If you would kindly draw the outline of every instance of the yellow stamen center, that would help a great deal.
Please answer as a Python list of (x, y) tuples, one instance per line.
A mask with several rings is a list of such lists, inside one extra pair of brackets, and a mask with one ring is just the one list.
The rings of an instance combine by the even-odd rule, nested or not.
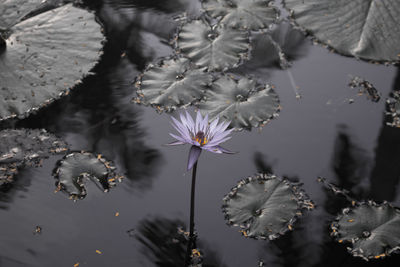
[(209, 141), (206, 136), (205, 136), (203, 132), (201, 132), (201, 131), (197, 133), (196, 136), (193, 137), (193, 140), (197, 141), (200, 145), (201, 146), (202, 146), (208, 143)]

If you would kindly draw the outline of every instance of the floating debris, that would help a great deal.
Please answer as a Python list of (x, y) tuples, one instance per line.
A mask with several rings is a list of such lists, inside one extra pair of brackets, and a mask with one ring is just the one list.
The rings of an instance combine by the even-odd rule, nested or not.
[(359, 92), (358, 90), (359, 95), (367, 95), (367, 98), (373, 102), (379, 102), (381, 96), (377, 89), (369, 82), (366, 80), (357, 76), (351, 78), (351, 80), (348, 85), (350, 86), (348, 87), (354, 88), (359, 87)]
[(400, 209), (391, 205), (386, 202), (379, 204), (372, 201), (356, 203), (354, 207), (343, 209), (342, 214), (337, 217), (335, 221), (331, 223), (331, 236), (335, 237), (336, 241), (340, 243), (346, 243), (347, 249), (353, 256), (362, 258), (367, 261), (371, 259), (376, 259), (383, 258), (400, 251)]
[(223, 211), (227, 220), (229, 225), (238, 226), (242, 229), (241, 231), (244, 236), (259, 239), (268, 239), (273, 240), (283, 235), (288, 231), (293, 230), (293, 225), (304, 209), (310, 210), (314, 208), (314, 204), (300, 188), (300, 184), (296, 184), (279, 178), (273, 175), (262, 174), (258, 174), (240, 181), (223, 200)]
[(95, 252), (100, 255), (103, 253), (99, 250), (96, 250)]
[(38, 226), (36, 226), (34, 232), (34, 234), (41, 234), (42, 230), (42, 227)]

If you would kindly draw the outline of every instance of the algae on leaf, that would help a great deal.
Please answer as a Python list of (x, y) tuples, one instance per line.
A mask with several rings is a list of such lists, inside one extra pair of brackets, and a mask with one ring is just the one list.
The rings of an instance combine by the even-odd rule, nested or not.
[[(104, 37), (101, 31), (101, 27), (95, 20), (95, 15), (85, 10), (77, 8), (70, 4), (43, 12), (40, 8), (41, 1), (23, 1), (19, 0), (11, 1), (0, 0), (0, 6), (6, 5), (0, 14), (0, 34), (5, 41), (0, 49), (0, 120), (16, 117), (25, 117), (30, 113), (50, 103), (68, 93), (70, 89), (80, 82), (83, 77), (89, 74), (101, 55), (102, 43)], [(33, 6), (37, 6), (37, 11)]]
[(276, 22), (279, 16), (278, 9), (271, 5), (272, 1), (270, 0), (204, 0), (202, 4), (204, 10), (213, 18), (220, 18), (220, 23), (229, 27), (250, 30), (258, 30), (267, 28), (272, 24)]
[(259, 239), (268, 239), (273, 240), (293, 229), (293, 225), (299, 215), (301, 217), (303, 209), (311, 210), (314, 206), (305, 193), (299, 188), (300, 184), (294, 184), (286, 180), (282, 180), (273, 175), (259, 174), (258, 175), (244, 179), (237, 184), (224, 198), (223, 211), (229, 224), (241, 227), (243, 236)]
[(272, 119), (277, 116), (280, 109), (279, 99), (277, 94), (270, 85), (265, 85), (259, 84), (254, 80), (243, 77), (238, 79), (229, 75), (224, 75), (212, 83), (210, 90), (208, 90), (204, 101), (199, 103), (199, 108), (202, 113), (207, 114), (211, 117), (220, 117), (227, 121), (231, 121), (230, 127), (238, 129), (250, 129), (253, 127), (262, 127)]
[(321, 42), (331, 47), (342, 54), (367, 60), (391, 62), (400, 60), (400, 1), (396, 0), (354, 0), (350, 1), (346, 0), (284, 0), (285, 6), (289, 9), (295, 22)]

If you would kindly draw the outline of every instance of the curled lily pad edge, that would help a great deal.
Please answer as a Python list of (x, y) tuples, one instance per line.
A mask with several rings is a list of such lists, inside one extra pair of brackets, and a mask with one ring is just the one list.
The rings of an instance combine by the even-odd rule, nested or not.
[[(339, 221), (345, 216), (349, 214), (351, 210), (361, 206), (369, 206), (378, 207), (387, 206), (396, 210), (400, 215), (400, 208), (393, 206), (390, 202), (384, 201), (379, 204), (372, 200), (367, 200), (369, 201), (352, 202), (351, 207), (347, 207), (341, 210), (341, 214), (339, 214), (329, 226), (330, 231), (330, 236), (334, 238), (337, 243), (346, 244), (350, 245), (357, 241), (358, 239), (347, 240), (340, 238), (339, 230), (340, 228)], [(354, 249), (350, 246), (346, 246), (347, 251), (354, 257), (359, 257), (366, 261), (380, 259), (387, 257), (394, 253), (400, 253), (400, 243), (399, 245), (388, 250), (384, 253), (379, 255), (366, 255), (358, 249)]]
[(397, 60), (392, 61), (382, 60), (373, 60), (364, 58), (349, 54), (345, 54), (341, 53), (338, 51), (333, 47), (327, 43), (323, 41), (318, 39), (313, 33), (304, 27), (297, 23), (296, 19), (295, 18), (294, 10), (291, 9), (286, 6), (286, 4), (285, 0), (282, 0), (282, 5), (285, 10), (289, 12), (288, 19), (291, 25), (300, 31), (307, 37), (309, 38), (312, 45), (318, 45), (326, 49), (331, 53), (335, 53), (336, 54), (344, 57), (353, 58), (359, 61), (367, 62), (368, 63), (378, 65), (393, 66), (397, 66), (400, 62), (400, 58), (396, 61)]
[[(264, 173), (257, 173), (256, 175), (250, 176), (239, 181), (236, 186), (233, 187), (223, 198), (222, 210), (223, 214), (228, 226), (233, 226), (238, 227), (242, 230), (238, 231), (247, 238), (251, 238), (257, 240), (274, 240), (285, 234), (289, 231), (293, 231), (294, 229), (293, 225), (303, 214), (302, 210), (307, 210), (309, 211), (315, 209), (315, 204), (301, 187), (303, 183), (295, 183), (291, 182), (286, 179), (279, 178), (276, 175)], [(271, 180), (272, 179), (277, 179), (289, 186), (296, 197), (296, 201), (298, 205), (297, 211), (290, 221), (281, 229), (279, 233), (269, 235), (249, 236), (248, 233), (248, 227), (250, 219), (242, 224), (238, 224), (234, 223), (230, 220), (226, 209), (228, 205), (228, 201), (237, 194), (238, 189), (243, 186), (254, 181), (260, 180), (263, 181)]]
[[(82, 84), (84, 79), (95, 74), (92, 70), (98, 65), (101, 60), (104, 53), (104, 47), (107, 42), (107, 38), (105, 34), (105, 29), (103, 24), (98, 18), (94, 11), (91, 10), (80, 5), (72, 4), (72, 7), (82, 9), (89, 13), (91, 13), (94, 17), (94, 22), (99, 24), (100, 28), (100, 32), (102, 36), (101, 45), (101, 49), (97, 50), (98, 55), (98, 59), (91, 64), (92, 65), (86, 74), (83, 74), (80, 79), (74, 81), (74, 83), (70, 86), (61, 91), (56, 97), (50, 98), (44, 101), (39, 105), (35, 107), (31, 108), (20, 114), (13, 114), (4, 117), (0, 117), (0, 122), (2, 123), (7, 121), (16, 120), (21, 120), (26, 118), (36, 113), (40, 110), (47, 107), (62, 98), (69, 95), (71, 91), (75, 89), (78, 85)], [(65, 3), (64, 5), (58, 6), (54, 6), (54, 8), (44, 12), (50, 12), (58, 8), (65, 6), (70, 3)], [(19, 21), (18, 23), (12, 26), (12, 27), (22, 22), (23, 21)]]
[[(56, 188), (55, 192), (61, 191), (69, 196), (69, 200), (70, 199), (74, 201), (81, 200), (85, 198), (87, 194), (87, 192), (84, 186), (85, 182), (83, 181), (77, 182), (79, 181), (74, 181), (77, 185), (81, 187), (83, 194), (76, 194), (70, 193), (64, 189), (63, 185), (59, 179), (59, 170), (63, 163), (68, 157), (72, 157), (76, 154), (81, 154), (95, 157), (106, 167), (107, 171), (107, 177), (106, 177), (109, 188), (108, 189), (104, 189), (104, 192), (109, 192), (110, 189), (116, 186), (116, 181), (121, 182), (124, 176), (117, 174), (115, 166), (113, 162), (108, 160), (104, 158), (102, 154), (89, 152), (84, 150), (75, 150), (71, 151), (67, 151), (70, 153), (66, 154), (62, 159), (58, 160), (55, 167), (53, 170), (52, 175), (56, 182), (55, 181)], [(81, 173), (77, 179), (85, 173)], [(101, 182), (97, 179), (96, 177), (97, 182)]]

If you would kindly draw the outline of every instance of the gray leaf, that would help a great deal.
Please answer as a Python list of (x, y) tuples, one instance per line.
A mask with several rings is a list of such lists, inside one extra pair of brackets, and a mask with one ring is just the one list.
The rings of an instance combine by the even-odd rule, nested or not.
[(62, 160), (58, 162), (58, 166), (55, 171), (54, 174), (57, 181), (57, 188), (69, 194), (71, 199), (84, 199), (87, 193), (84, 184), (84, 179), (87, 178), (100, 185), (106, 193), (109, 189), (109, 188), (115, 186), (115, 181), (121, 179), (121, 176), (117, 176), (114, 172), (115, 167), (111, 166), (111, 162), (107, 162), (101, 155), (95, 156), (94, 154), (87, 152), (73, 152), (73, 153), (66, 155)]
[(245, 58), (247, 58), (247, 54), (250, 48), (250, 42), (247, 32), (225, 27), (219, 25), (211, 26), (206, 22), (202, 20), (195, 20), (188, 23), (184, 24), (180, 30), (176, 40), (177, 49), (183, 54), (189, 58), (196, 64), (201, 67), (206, 67), (210, 70), (224, 70), (238, 65)]
[(247, 78), (236, 79), (226, 75), (221, 77), (212, 83), (210, 90), (208, 90), (204, 101), (200, 102), (199, 107), (202, 113), (207, 114), (211, 117), (220, 117), (231, 122), (230, 126), (239, 129), (251, 129), (251, 127), (259, 127), (263, 126), (272, 119), (277, 116), (280, 109), (278, 94), (268, 85), (260, 85), (254, 80)]
[(202, 4), (204, 10), (211, 16), (215, 18), (221, 17), (220, 23), (235, 28), (239, 28), (253, 30), (265, 29), (277, 21), (279, 14), (278, 10), (274, 7), (270, 5), (271, 0), (204, 0)]
[(297, 24), (303, 27), (320, 41), (330, 46), (342, 54), (356, 57), (368, 60), (381, 61), (398, 61), (400, 56), (400, 1), (396, 0), (354, 0), (350, 1), (346, 0), (284, 0), (285, 6), (292, 11), (293, 17)]
[(253, 177), (250, 177), (239, 182), (224, 199), (223, 210), (225, 216), (229, 223), (235, 226), (239, 226), (243, 229), (242, 233), (247, 237), (266, 239), (275, 239), (292, 229), (293, 224), (301, 213), (302, 208), (311, 209), (315, 206), (308, 198), (303, 191), (300, 190), (297, 185), (292, 184), (286, 180), (282, 180), (273, 175), (259, 174)]
[(41, 160), (48, 157), (52, 154), (58, 153), (62, 153), (68, 150), (67, 144), (63, 141), (53, 135), (48, 133), (44, 130), (17, 129), (19, 130), (6, 130), (0, 131), (0, 186), (13, 182), (14, 175), (17, 174), (19, 168), (30, 166), (41, 166)]
[(336, 240), (340, 243), (346, 242), (349, 250), (354, 256), (361, 257), (366, 260), (388, 256), (393, 252), (400, 249), (400, 210), (387, 203), (379, 204), (370, 201), (367, 203), (359, 203), (351, 209), (347, 208), (343, 210), (343, 214), (338, 217), (336, 221), (332, 223), (331, 227), (332, 231), (332, 235), (336, 237)]
[(134, 98), (134, 102), (155, 107), (159, 111), (165, 111), (169, 112), (174, 110), (179, 107), (187, 106), (200, 99), (201, 99), (212, 80), (212, 76), (203, 69), (195, 69), (187, 58), (179, 58), (177, 59), (167, 59), (156, 65), (149, 65), (145, 72), (138, 77), (138, 81), (136, 83), (138, 97)]
[(18, 116), (23, 117), (35, 110), (46, 105), (68, 93), (69, 89), (79, 82), (81, 78), (88, 74), (98, 60), (101, 52), (103, 36), (101, 32), (101, 27), (95, 20), (95, 15), (84, 10), (74, 7), (70, 4), (34, 16), (20, 22), (8, 29), (11, 34), (7, 36), (5, 49), (0, 49), (0, 120)]

